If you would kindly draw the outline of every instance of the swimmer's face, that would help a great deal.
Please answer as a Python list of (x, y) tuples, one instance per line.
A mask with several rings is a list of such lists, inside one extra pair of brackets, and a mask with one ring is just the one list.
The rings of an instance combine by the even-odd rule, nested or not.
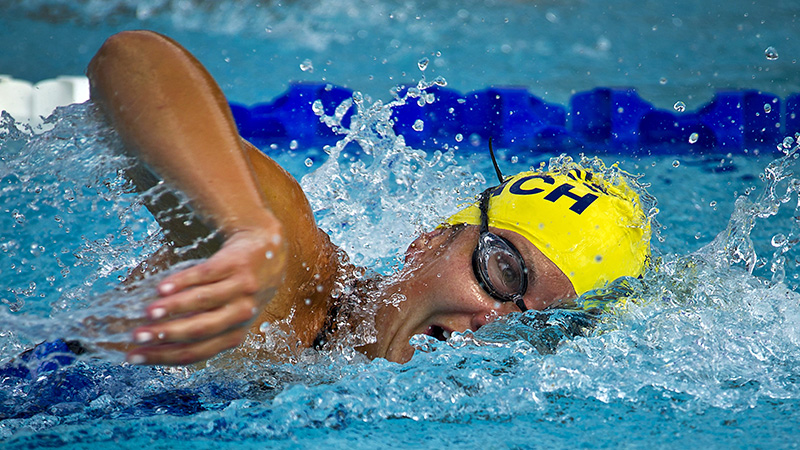
[[(402, 294), (406, 299), (398, 307), (388, 306), (380, 310), (376, 318), (377, 342), (363, 348), (367, 354), (374, 357), (383, 357), (396, 362), (407, 362), (414, 353), (408, 342), (414, 334), (427, 334), (443, 340), (454, 331), (476, 330), (498, 317), (521, 309), (512, 302), (501, 302), (490, 296), (479, 284), (472, 267), (472, 255), (478, 242), (478, 226), (460, 225), (453, 227), (439, 228), (418, 238), (408, 249), (404, 268), (390, 292)], [(542, 310), (563, 300), (574, 299), (576, 295), (571, 283), (564, 273), (529, 241), (515, 232), (490, 227), (490, 231), (510, 241), (518, 250), (528, 269), (528, 287), (523, 300), (528, 309)]]

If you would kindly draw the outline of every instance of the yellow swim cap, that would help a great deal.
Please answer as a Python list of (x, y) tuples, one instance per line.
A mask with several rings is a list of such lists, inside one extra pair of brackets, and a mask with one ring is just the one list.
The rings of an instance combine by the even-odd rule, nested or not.
[[(573, 169), (566, 172), (523, 172), (507, 179), (492, 191), (488, 212), (489, 226), (516, 232), (525, 237), (564, 272), (578, 295), (599, 287), (622, 276), (640, 276), (650, 253), (650, 224), (641, 207), (638, 194), (632, 190), (622, 178), (613, 184), (590, 171)], [(477, 202), (452, 216), (446, 222), (452, 225), (464, 223), (474, 225), (480, 225), (480, 212)]]

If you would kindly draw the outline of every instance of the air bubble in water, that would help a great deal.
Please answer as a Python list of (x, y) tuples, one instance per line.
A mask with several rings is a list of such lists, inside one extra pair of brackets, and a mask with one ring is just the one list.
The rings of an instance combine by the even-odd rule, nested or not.
[(768, 60), (777, 60), (779, 56), (777, 50), (772, 46), (770, 46), (766, 48), (764, 52), (765, 56)]
[(691, 144), (693, 144), (697, 142), (699, 138), (699, 134), (695, 132), (689, 136), (688, 142)]
[(782, 144), (783, 148), (790, 149), (794, 142), (794, 140), (791, 136), (787, 136), (783, 141)]
[(515, 155), (511, 157), (511, 162), (515, 164), (518, 163), (519, 158), (517, 158), (519, 157)]
[(290, 140), (290, 146), (289, 146), (291, 150), (296, 150), (298, 147), (298, 143), (296, 140), (292, 140), (291, 142)]
[(463, 138), (463, 135), (459, 133), (455, 135), (455, 138), (456, 142), (462, 142)]
[(682, 101), (677, 101), (673, 106), (674, 110), (681, 112), (685, 111), (686, 107), (686, 104)]
[(311, 167), (313, 164), (313, 160), (310, 158), (306, 158), (304, 162), (305, 166), (307, 167)]
[(313, 73), (314, 69), (312, 61), (309, 59), (305, 59), (300, 65), (300, 69), (305, 72)]
[(418, 66), (421, 71), (425, 71), (429, 63), (429, 60), (426, 56), (418, 61)]
[(764, 111), (765, 113), (769, 113), (773, 110), (772, 109), (771, 105), (767, 104), (764, 104)]
[(424, 128), (424, 123), (421, 119), (417, 119), (413, 125), (412, 128), (416, 131), (422, 131)]
[(659, 83), (662, 85), (663, 85), (667, 84), (667, 80), (668, 81), (666, 77), (663, 77), (659, 79)]
[(676, 168), (680, 166), (680, 162), (679, 160), (675, 160), (674, 162), (673, 160), (672, 166)]

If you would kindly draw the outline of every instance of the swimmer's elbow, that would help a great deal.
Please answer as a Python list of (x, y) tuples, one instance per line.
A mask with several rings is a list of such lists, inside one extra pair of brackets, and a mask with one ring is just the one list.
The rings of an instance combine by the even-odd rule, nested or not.
[(164, 57), (166, 52), (181, 53), (185, 52), (180, 45), (168, 37), (152, 31), (143, 30), (121, 31), (113, 35), (106, 40), (89, 63), (86, 74), (90, 81), (91, 94), (93, 99), (107, 89), (109, 84), (113, 81), (118, 81), (120, 75), (131, 77), (140, 69), (151, 66), (159, 59)]

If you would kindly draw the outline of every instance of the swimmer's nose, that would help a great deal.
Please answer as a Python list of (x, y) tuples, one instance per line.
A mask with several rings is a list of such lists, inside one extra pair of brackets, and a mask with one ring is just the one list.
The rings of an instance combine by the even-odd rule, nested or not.
[(483, 326), (493, 321), (500, 316), (495, 310), (485, 313), (481, 313), (475, 314), (472, 318), (470, 329), (473, 331), (477, 331), (479, 329)]
[(471, 328), (474, 332), (481, 327), (495, 320), (500, 317), (513, 312), (519, 312), (519, 308), (511, 302), (495, 302), (492, 308), (478, 312), (472, 316), (471, 324)]

